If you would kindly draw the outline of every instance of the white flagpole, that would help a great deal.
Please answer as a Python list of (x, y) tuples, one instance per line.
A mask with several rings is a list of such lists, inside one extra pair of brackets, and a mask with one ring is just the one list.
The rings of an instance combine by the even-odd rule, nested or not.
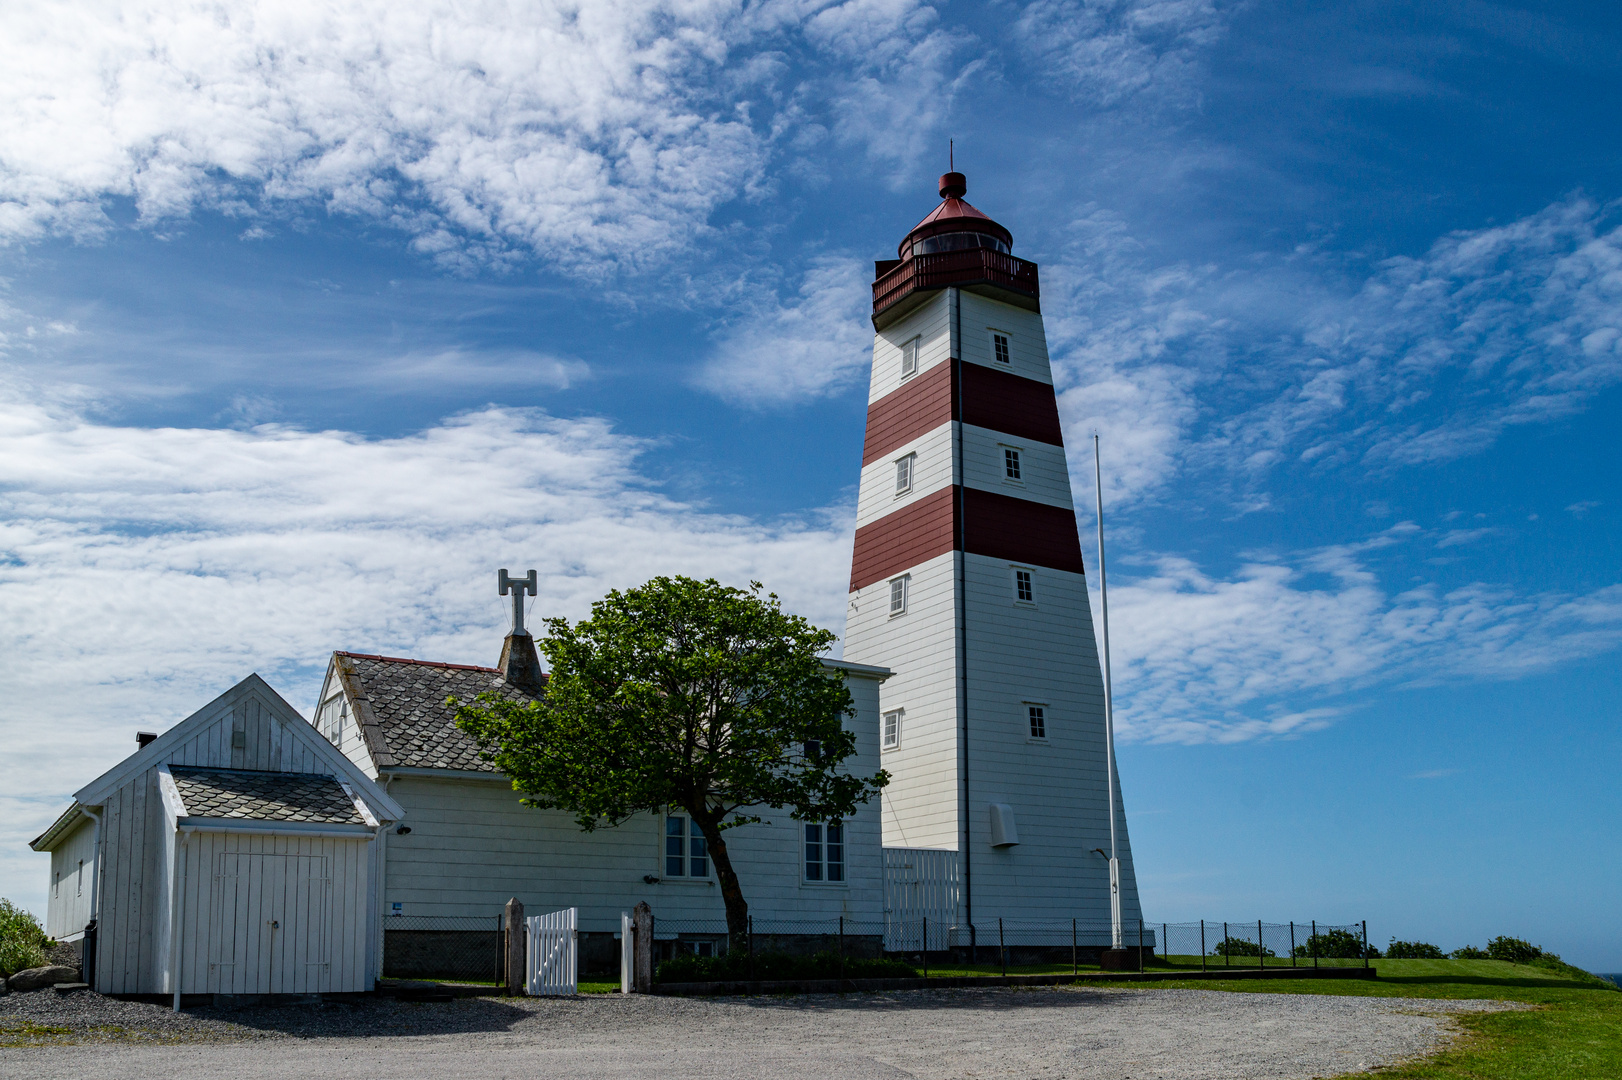
[(1112, 938), (1112, 949), (1119, 950), (1124, 948), (1117, 846), (1116, 809), (1116, 778), (1114, 758), (1112, 694), (1108, 618), (1099, 436), (1095, 430), (1095, 486), (1097, 514), (1102, 645), (1102, 658), (1106, 728), (1106, 762), (1109, 814), (1110, 845), (1109, 862)]

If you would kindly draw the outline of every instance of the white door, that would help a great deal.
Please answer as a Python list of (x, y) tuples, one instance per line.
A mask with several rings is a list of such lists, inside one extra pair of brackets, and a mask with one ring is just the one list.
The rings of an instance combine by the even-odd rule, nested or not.
[(329, 985), (330, 879), (325, 856), (242, 853), (221, 853), (217, 858), (215, 881), (216, 912), (210, 949), (210, 991), (218, 993), (257, 994), (296, 994), (320, 992)]

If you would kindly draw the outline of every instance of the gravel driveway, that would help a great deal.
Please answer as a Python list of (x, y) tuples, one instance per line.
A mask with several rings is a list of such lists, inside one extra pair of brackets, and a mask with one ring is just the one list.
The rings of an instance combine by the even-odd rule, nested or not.
[[(827, 1080), (905, 1077), (1098, 1077), (1177, 1080), (1317, 1077), (1361, 1070), (1435, 1050), (1454, 1034), (1448, 1014), (1518, 1006), (1495, 1002), (1410, 1000), (1182, 990), (992, 989), (836, 996), (694, 1000), (620, 995), (571, 999), (466, 999), (445, 1003), (402, 1003), (386, 1000), (231, 1010), (199, 1009), (177, 1016), (158, 1006), (48, 990), (0, 998), (0, 1039), (45, 1039), (69, 1044), (0, 1047), (0, 1075), (171, 1080), (276, 1077), (414, 1080), (589, 1078), (808, 1078)], [(29, 1024), (73, 1030), (27, 1034)]]

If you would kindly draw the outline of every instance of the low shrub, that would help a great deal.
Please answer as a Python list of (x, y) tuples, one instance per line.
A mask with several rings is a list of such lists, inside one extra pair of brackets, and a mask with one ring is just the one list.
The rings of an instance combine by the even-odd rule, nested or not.
[(1453, 951), (1449, 956), (1454, 959), (1465, 959), (1469, 960), (1490, 959), (1489, 954), (1484, 950), (1478, 949), (1472, 946), (1467, 945)]
[(1444, 959), (1448, 955), (1437, 946), (1424, 942), (1406, 942), (1392, 938), (1384, 954), (1388, 959)]
[(1272, 957), (1277, 955), (1273, 950), (1245, 939), (1237, 939), (1229, 936), (1215, 946), (1211, 955), (1228, 956)]
[(1488, 944), (1486, 951), (1488, 958), (1492, 959), (1525, 964), (1544, 956), (1542, 949), (1523, 940), (1510, 937), (1500, 936), (1492, 939)]
[(1366, 958), (1379, 958), (1381, 954), (1377, 948), (1369, 947), (1366, 952), (1359, 936), (1342, 929), (1324, 930), (1310, 936), (1305, 944), (1295, 947), (1294, 955), (1299, 958), (1357, 959)]
[[(808, 956), (769, 952), (755, 953), (752, 966), (747, 952), (735, 951), (718, 956), (705, 957), (682, 955), (660, 963), (655, 972), (655, 980), (662, 983), (721, 981), (751, 979), (766, 981), (826, 979), (841, 978), (841, 962), (837, 952), (825, 951)], [(888, 958), (868, 958), (846, 957), (843, 961), (843, 977), (849, 979), (876, 978), (917, 978), (918, 971), (904, 962)]]
[(0, 976), (8, 977), (18, 971), (45, 965), (47, 951), (54, 943), (45, 933), (35, 916), (5, 898), (0, 898)]

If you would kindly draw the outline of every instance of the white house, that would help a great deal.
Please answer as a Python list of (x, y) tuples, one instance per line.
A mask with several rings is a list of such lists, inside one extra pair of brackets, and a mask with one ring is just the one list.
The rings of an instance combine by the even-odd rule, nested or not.
[(142, 736), (136, 752), (74, 794), (74, 803), (30, 846), (52, 856), (46, 930), (60, 941), (81, 943), (87, 982), (104, 994), (172, 994), (199, 994), (342, 993), (372, 990), (377, 967), (380, 917), (377, 866), (380, 832), (403, 816), (402, 809), (254, 674), (160, 736)]
[[(471, 702), (483, 691), (525, 701), (545, 691), (532, 636), (521, 631), (507, 637), (498, 666), (489, 667), (341, 652), (333, 653), (312, 725), (405, 810), (405, 824), (384, 835), (381, 904), (391, 939), (437, 932), (423, 927), (471, 926), (448, 918), (493, 918), (509, 898), (517, 897), (531, 913), (578, 907), (584, 964), (595, 967), (611, 965), (621, 913), (646, 900), (658, 915), (659, 936), (676, 935), (683, 921), (724, 920), (724, 908), (702, 838), (682, 814), (647, 814), (615, 827), (583, 833), (569, 813), (526, 808), (509, 779), (480, 757), (476, 744), (456, 726), (447, 698)], [(783, 811), (761, 810), (769, 822), (738, 827), (728, 833), (728, 849), (752, 912), (777, 920), (847, 920), (876, 930), (883, 918), (881, 827), (876, 799), (838, 825), (800, 823)], [(827, 661), (830, 675), (846, 680), (857, 710), (846, 722), (858, 739), (849, 769), (878, 771), (878, 687), (889, 671), (875, 666)]]

